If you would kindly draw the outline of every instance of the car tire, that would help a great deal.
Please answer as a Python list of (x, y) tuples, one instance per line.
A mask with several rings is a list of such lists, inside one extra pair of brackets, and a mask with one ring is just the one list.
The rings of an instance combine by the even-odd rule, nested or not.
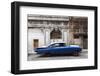
[(51, 55), (49, 53), (45, 53), (45, 54), (43, 55), (47, 57)]
[(73, 55), (75, 56), (79, 56), (79, 53), (78, 52), (74, 52)]

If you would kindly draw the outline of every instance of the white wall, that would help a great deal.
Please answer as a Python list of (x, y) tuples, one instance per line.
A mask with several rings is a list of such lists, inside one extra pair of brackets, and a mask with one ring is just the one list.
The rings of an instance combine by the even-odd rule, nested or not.
[(38, 39), (39, 41), (39, 47), (44, 46), (44, 33), (39, 29), (35, 29), (37, 28), (33, 29), (28, 29), (28, 53), (34, 53), (33, 47), (34, 49), (33, 44), (33, 39)]
[[(10, 63), (11, 53), (10, 55), (11, 49), (11, 38), (10, 40), (11, 36), (11, 24), (10, 20), (11, 21), (10, 13), (11, 9), (10, 11), (11, 8), (10, 3), (15, 0), (1, 0), (0, 3), (0, 52), (1, 50), (0, 57), (0, 76), (14, 76), (14, 75), (10, 73)], [(67, 71), (63, 72), (59, 72), (47, 73), (34, 74), (34, 76), (77, 76), (75, 75), (80, 76), (80, 75), (83, 76), (99, 76), (100, 74), (100, 47), (98, 51), (99, 57), (98, 55), (99, 59), (97, 60), (99, 60), (98, 64), (99, 66), (99, 70), (93, 70), (79, 71), (75, 71), (65, 72)], [(67, 4), (82, 5), (89, 5), (93, 6), (91, 5), (98, 6), (99, 8), (99, 12), (98, 19), (100, 20), (100, 4), (100, 0), (20, 0), (23, 1), (37, 2), (52, 3)], [(24, 73), (24, 76), (33, 76), (33, 74), (27, 74), (25, 75)], [(99, 39), (98, 42), (99, 42), (98, 44), (100, 45), (100, 34), (97, 34), (99, 35), (98, 38)], [(99, 25), (98, 27), (99, 30), (100, 27), (100, 26)], [(98, 20), (99, 24), (97, 24), (100, 25), (100, 23), (100, 21), (99, 22)], [(100, 33), (100, 29), (99, 32)], [(23, 76), (22, 74), (21, 76)]]

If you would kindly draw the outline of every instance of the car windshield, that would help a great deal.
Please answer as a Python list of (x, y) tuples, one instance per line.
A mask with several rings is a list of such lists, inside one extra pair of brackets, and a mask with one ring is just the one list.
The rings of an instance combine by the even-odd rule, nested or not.
[(47, 47), (60, 47), (65, 46), (65, 43), (54, 43), (56, 44), (52, 44), (49, 46)]

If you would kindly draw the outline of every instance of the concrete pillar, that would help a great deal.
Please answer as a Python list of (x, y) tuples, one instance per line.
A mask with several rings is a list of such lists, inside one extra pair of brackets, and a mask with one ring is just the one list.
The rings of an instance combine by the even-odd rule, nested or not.
[(83, 36), (80, 36), (80, 45), (82, 49), (83, 47)]
[(45, 45), (48, 45), (50, 42), (50, 29), (45, 29), (45, 35), (44, 39), (45, 41)]
[(64, 29), (62, 29), (62, 41), (66, 43), (67, 43), (68, 35), (68, 30)]

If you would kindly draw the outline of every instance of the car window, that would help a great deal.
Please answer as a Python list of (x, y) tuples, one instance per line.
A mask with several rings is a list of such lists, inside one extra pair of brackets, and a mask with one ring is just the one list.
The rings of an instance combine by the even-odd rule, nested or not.
[(56, 45), (52, 45), (55, 47), (59, 47), (59, 44), (54, 44)]
[(62, 47), (67, 45), (64, 43), (59, 43), (61, 44), (58, 46)]
[(59, 43), (56, 43), (49, 46), (50, 47), (58, 47), (65, 46)]

